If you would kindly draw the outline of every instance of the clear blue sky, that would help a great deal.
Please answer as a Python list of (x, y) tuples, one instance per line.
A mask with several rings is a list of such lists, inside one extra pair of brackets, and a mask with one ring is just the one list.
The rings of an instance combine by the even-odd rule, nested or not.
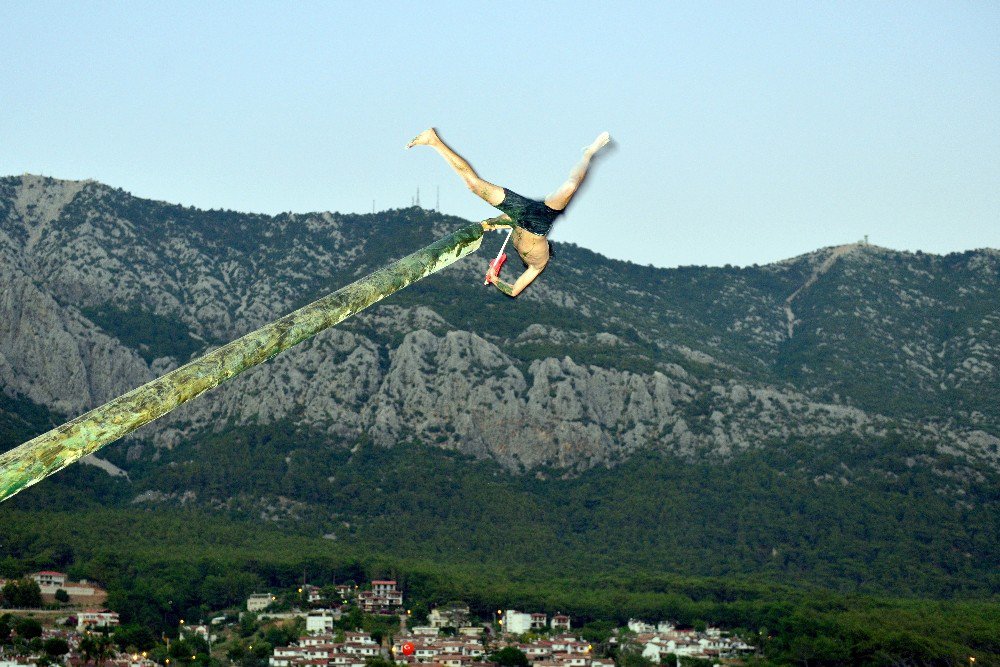
[(60, 178), (93, 178), (149, 198), (202, 207), (264, 212), (328, 210), (359, 213), (408, 206), (419, 186), (423, 205), (433, 208), (438, 186), (442, 211), (475, 220), (493, 215), (430, 149), (402, 150), (411, 137), (430, 124), (488, 180), (529, 196), (544, 196), (565, 178), (583, 146), (608, 129), (618, 147), (596, 166), (589, 183), (552, 235), (613, 257), (661, 266), (765, 263), (870, 235), (871, 242), (893, 248), (936, 252), (1000, 246), (1000, 2), (537, 2), (528, 2), (120, 3), (0, 2), (0, 174), (40, 173)]

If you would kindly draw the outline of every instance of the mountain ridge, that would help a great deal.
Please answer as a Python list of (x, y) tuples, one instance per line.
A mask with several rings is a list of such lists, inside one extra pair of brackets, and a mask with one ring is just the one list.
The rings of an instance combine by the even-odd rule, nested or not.
[[(808, 314), (815, 292), (828, 287), (819, 277), (862, 269), (873, 262), (925, 261), (930, 255), (900, 253), (857, 242), (820, 250), (757, 269), (648, 269), (568, 246), (565, 252), (599, 262), (601, 292), (579, 288), (589, 280), (573, 261), (559, 263), (510, 310), (562, 310), (559, 320), (610, 318), (590, 331), (538, 322), (505, 336), (455, 319), (469, 320), (456, 294), (444, 313), (416, 304), (381, 306), (268, 366), (222, 391), (186, 407), (149, 429), (160, 444), (169, 446), (190, 435), (189, 424), (279, 419), (305, 407), (319, 423), (350, 424), (387, 445), (409, 433), (455, 446), (454, 437), (438, 433), (442, 420), (455, 427), (463, 445), (514, 468), (558, 461), (571, 469), (614, 459), (603, 455), (617, 446), (628, 452), (665, 438), (678, 452), (710, 451), (720, 455), (753, 439), (835, 432), (876, 433), (892, 424), (947, 451), (960, 451), (996, 468), (997, 419), (928, 420), (871, 409), (855, 399), (760, 372), (782, 348), (797, 344), (792, 303)], [(0, 248), (6, 248), (9, 322), (27, 321), (32, 329), (65, 333), (37, 348), (38, 336), (7, 330), (16, 361), (0, 358), (4, 387), (67, 415), (90, 408), (187, 361), (176, 355), (162, 355), (116, 329), (124, 318), (163, 319), (158, 334), (169, 338), (172, 324), (181, 324), (171, 344), (194, 355), (253, 329), (334, 286), (390, 259), (394, 252), (364, 252), (375, 241), (358, 235), (366, 217), (325, 213), (271, 216), (213, 212), (139, 199), (93, 181), (67, 182), (34, 177), (0, 179), (6, 195)], [(747, 299), (746, 286), (757, 291), (755, 300), (725, 330), (745, 348), (737, 364), (711, 322), (685, 322), (684, 336), (661, 336), (660, 326), (686, 318), (666, 304), (666, 318), (627, 321), (651, 298), (663, 302), (641, 279), (679, 276), (680, 286), (704, 284), (699, 299), (721, 284), (707, 311)], [(389, 231), (415, 240), (449, 229), (452, 218), (413, 208), (389, 213), (400, 217)], [(266, 393), (275, 376), (303, 378), (297, 362), (316, 356), (350, 363), (342, 368), (313, 357), (307, 368), (348, 400), (305, 399), (317, 376)], [(996, 384), (997, 348), (990, 346), (986, 360), (971, 356), (956, 371), (985, 374)], [(791, 420), (775, 428), (774, 410), (830, 415), (828, 420)], [(719, 400), (727, 409), (685, 416), (678, 407), (696, 402), (700, 405)], [(74, 361), (70, 372), (29, 363), (28, 358), (62, 360)], [(998, 253), (971, 253), (987, 266), (995, 283)], [(473, 416), (457, 409), (459, 396), (479, 397)], [(476, 273), (467, 263), (446, 273), (456, 282)], [(722, 274), (755, 272), (754, 280), (727, 284)], [(524, 424), (536, 435), (521, 440), (511, 423)], [(360, 395), (349, 386), (360, 380), (367, 407), (355, 410)], [(239, 395), (269, 396), (267, 401), (233, 402)], [(493, 432), (504, 445), (488, 445), (480, 434)], [(639, 285), (621, 279), (628, 270), (638, 272)], [(76, 340), (87, 340), (85, 353), (71, 353)], [(933, 258), (942, 263), (970, 256), (965, 253)], [(277, 277), (268, 275), (267, 261), (282, 266)], [(489, 414), (497, 395), (502, 398), (499, 416)], [(245, 234), (256, 227), (263, 238), (249, 241)], [(385, 348), (375, 341), (388, 335), (395, 344)], [(538, 438), (551, 443), (539, 453)], [(618, 303), (604, 297), (615, 289)]]
[[(125, 194), (137, 200), (163, 206), (204, 212), (220, 211), (248, 216), (261, 219), (276, 219), (285, 216), (296, 216), (304, 218), (324, 218), (328, 220), (333, 216), (365, 217), (369, 214), (341, 213), (337, 211), (310, 211), (295, 213), (290, 211), (274, 214), (235, 211), (231, 209), (206, 209), (162, 199), (138, 197), (120, 188), (109, 185), (93, 178), (75, 179), (64, 179), (26, 172), (19, 175), (0, 176), (0, 182), (20, 181), (30, 189), (43, 185), (47, 189), (36, 194), (43, 195), (52, 188), (64, 198), (62, 205), (56, 207), (59, 211), (84, 187), (91, 186)], [(719, 269), (724, 268), (742, 269), (760, 266), (791, 264), (830, 251), (847, 248), (865, 248), (872, 252), (917, 256), (926, 255), (941, 258), (973, 252), (1000, 256), (1000, 248), (985, 246), (942, 254), (920, 251), (900, 250), (871, 243), (865, 239), (822, 247), (761, 265), (757, 263), (742, 265), (680, 265), (673, 267), (661, 267), (602, 256), (606, 261), (667, 271), (696, 266)], [(598, 255), (597, 251), (579, 246), (572, 242), (560, 242), (555, 243), (579, 248), (584, 251)], [(409, 206), (398, 210), (416, 209), (433, 212), (435, 210), (414, 206)], [(469, 221), (442, 213), (442, 218), (449, 218), (465, 222)], [(50, 207), (54, 202), (49, 198), (47, 203)], [(451, 230), (448, 226), (441, 230)]]
[[(377, 553), (436, 555), (455, 561), (520, 563), (529, 568), (550, 557), (566, 572), (632, 566), (651, 573), (660, 567), (707, 576), (760, 574), (838, 587), (940, 594), (996, 592), (1000, 411), (990, 398), (998, 396), (1000, 252), (979, 250), (936, 257), (860, 245), (834, 259), (829, 248), (763, 267), (658, 269), (612, 260), (571, 244), (557, 244), (558, 260), (516, 301), (481, 286), (482, 268), (474, 259), (458, 263), (246, 373), (100, 452), (115, 478), (89, 466), (44, 482), (13, 498), (13, 508), (94, 503), (134, 511), (170, 512), (198, 508), (240, 522), (273, 524)], [(292, 214), (264, 216), (151, 202), (94, 182), (66, 187), (55, 180), (0, 177), (0, 444), (7, 449), (398, 258), (468, 222), (413, 207), (374, 215)], [(796, 324), (789, 337), (786, 306), (792, 294)]]

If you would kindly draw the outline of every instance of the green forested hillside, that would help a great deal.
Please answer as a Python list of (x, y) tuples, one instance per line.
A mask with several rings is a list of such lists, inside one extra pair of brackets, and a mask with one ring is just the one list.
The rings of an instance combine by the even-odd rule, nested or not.
[[(132, 508), (163, 512), (179, 504), (214, 510), (233, 520), (327, 539), (356, 553), (449, 563), (487, 563), (557, 577), (573, 572), (589, 578), (612, 572), (639, 572), (687, 576), (748, 577), (818, 586), (843, 592), (964, 598), (990, 596), (1000, 588), (995, 478), (982, 485), (980, 495), (963, 508), (937, 493), (935, 476), (922, 466), (899, 467), (893, 476), (863, 470), (873, 462), (892, 466), (889, 444), (854, 441), (794, 443), (740, 455), (721, 465), (716, 462), (694, 463), (663, 454), (639, 455), (617, 467), (563, 478), (558, 470), (538, 470), (535, 475), (511, 476), (494, 464), (413, 442), (388, 449), (361, 442), (348, 446), (281, 424), (265, 428), (235, 428), (167, 453), (157, 461), (130, 465), (130, 483), (79, 465), (60, 473), (60, 482), (35, 486), (4, 505), (11, 510), (70, 509), (76, 505)], [(817, 484), (814, 479), (826, 473), (837, 474), (843, 464), (860, 472)], [(107, 458), (125, 466), (125, 447), (115, 447)]]
[(810, 583), (844, 591), (956, 597), (987, 594), (1000, 589), (1000, 557), (994, 547), (1000, 540), (996, 518), (998, 479), (988, 479), (964, 508), (936, 492), (937, 480), (924, 465), (896, 465), (901, 443), (842, 438), (821, 442), (792, 442), (738, 455), (726, 462), (690, 462), (660, 452), (638, 455), (617, 467), (566, 477), (558, 470), (536, 470), (533, 475), (511, 476), (494, 464), (414, 442), (387, 449), (366, 443), (334, 444), (322, 436), (280, 424), (265, 428), (236, 428), (165, 454), (159, 461), (130, 466), (133, 498), (147, 491), (179, 497), (188, 493), (197, 505), (215, 507), (242, 519), (255, 519), (268, 509), (261, 499), (285, 498), (289, 511), (272, 513), (277, 524), (335, 537), (341, 543), (418, 559), (429, 554), (449, 562), (521, 563), (552, 574), (574, 571), (591, 575), (623, 568), (701, 576), (764, 576), (776, 581)]
[[(174, 631), (180, 618), (203, 618), (228, 607), (239, 607), (248, 593), (294, 586), (304, 578), (317, 585), (389, 577), (399, 580), (410, 604), (437, 605), (453, 599), (465, 599), (476, 614), (488, 619), (497, 606), (570, 613), (576, 626), (597, 620), (621, 623), (633, 617), (690, 625), (705, 622), (730, 628), (761, 647), (769, 662), (786, 664), (807, 659), (813, 664), (894, 664), (905, 661), (955, 665), (973, 651), (982, 665), (1000, 657), (1000, 602), (921, 599), (839, 593), (807, 584), (777, 581), (769, 576), (697, 577), (663, 568), (635, 566), (625, 558), (615, 566), (589, 567), (584, 561), (564, 562), (556, 555), (567, 551), (557, 547), (546, 553), (518, 552), (525, 533), (499, 534), (510, 522), (485, 533), (494, 537), (498, 551), (462, 531), (469, 524), (443, 511), (436, 538), (451, 527), (456, 539), (418, 548), (422, 538), (412, 510), (392, 519), (389, 515), (362, 538), (330, 540), (251, 519), (236, 520), (196, 509), (144, 509), (120, 505), (120, 491), (101, 484), (103, 473), (91, 468), (72, 468), (42, 496), (31, 489), (0, 509), (4, 535), (0, 554), (0, 576), (17, 576), (47, 566), (67, 570), (72, 577), (98, 580), (109, 586), (109, 606), (121, 612), (124, 625)], [(373, 459), (365, 453), (359, 472), (370, 473)], [(52, 505), (39, 509), (38, 500)], [(500, 512), (482, 518), (495, 520)], [(397, 508), (381, 506), (389, 514)]]

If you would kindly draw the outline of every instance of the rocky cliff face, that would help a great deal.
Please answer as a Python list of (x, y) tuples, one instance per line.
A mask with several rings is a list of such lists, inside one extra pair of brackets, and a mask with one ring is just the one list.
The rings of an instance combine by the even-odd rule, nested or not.
[[(616, 262), (568, 245), (542, 279), (516, 302), (481, 288), (482, 261), (466, 260), (399, 296), (245, 374), (144, 429), (133, 438), (129, 456), (144, 457), (233, 424), (265, 424), (285, 419), (348, 440), (364, 435), (386, 447), (412, 438), (496, 460), (515, 471), (543, 466), (573, 470), (617, 463), (641, 448), (666, 449), (687, 457), (725, 458), (736, 450), (846, 434), (864, 438), (892, 433), (958, 461), (969, 470), (1000, 467), (1000, 414), (994, 404), (1000, 382), (1000, 252), (986, 250), (945, 257), (912, 255), (854, 243), (764, 267), (652, 269)], [(71, 417), (143, 383), (218, 344), (233, 339), (461, 225), (462, 221), (414, 208), (361, 217), (325, 213), (271, 217), (192, 209), (137, 199), (101, 184), (25, 176), (0, 179), (0, 388)]]

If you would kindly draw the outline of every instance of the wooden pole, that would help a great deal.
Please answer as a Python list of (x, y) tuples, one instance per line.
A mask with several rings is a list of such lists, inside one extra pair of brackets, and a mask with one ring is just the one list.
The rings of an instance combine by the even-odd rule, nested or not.
[(267, 325), (211, 352), (50, 431), (0, 455), (0, 502), (91, 453), (171, 411), (175, 408), (254, 366), (338, 323), (386, 297), (474, 252), (481, 245), (483, 230), (480, 223), (473, 223), (402, 259)]

